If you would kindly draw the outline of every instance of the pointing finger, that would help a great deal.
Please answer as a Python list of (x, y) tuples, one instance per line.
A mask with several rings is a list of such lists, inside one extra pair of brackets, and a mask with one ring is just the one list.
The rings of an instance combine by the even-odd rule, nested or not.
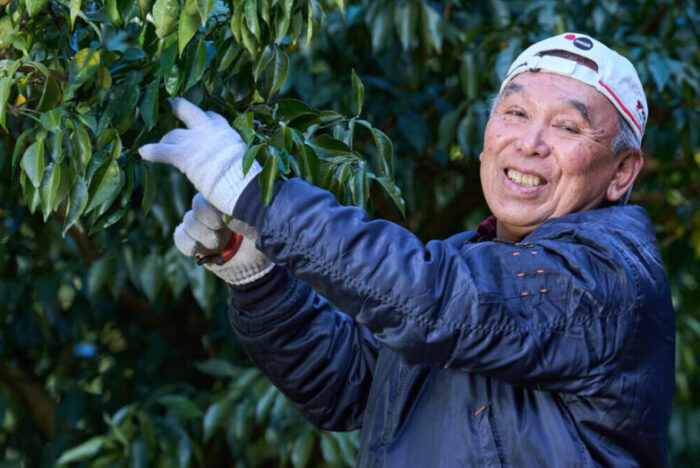
[(174, 166), (182, 171), (181, 165), (182, 155), (182, 147), (175, 145), (160, 143), (153, 143), (151, 144), (147, 144), (139, 148), (139, 152), (142, 158), (148, 161), (169, 164)]
[(173, 114), (189, 128), (195, 128), (208, 123), (209, 119), (204, 111), (186, 99), (178, 97), (173, 100), (172, 108)]

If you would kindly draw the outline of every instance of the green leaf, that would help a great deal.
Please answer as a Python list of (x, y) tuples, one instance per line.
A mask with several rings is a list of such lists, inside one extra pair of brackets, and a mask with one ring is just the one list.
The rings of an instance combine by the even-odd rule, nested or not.
[(139, 276), (142, 290), (146, 295), (150, 303), (154, 303), (158, 295), (164, 279), (164, 274), (163, 261), (162, 257), (158, 251), (153, 249), (149, 255), (144, 258), (141, 264)]
[(310, 459), (312, 451), (315, 441), (315, 437), (313, 433), (306, 433), (295, 440), (291, 456), (291, 461), (294, 468), (302, 468), (306, 467)]
[(273, 403), (276, 396), (279, 391), (271, 384), (266, 391), (258, 400), (256, 406), (256, 410), (255, 414), (257, 423), (261, 423), (267, 419), (271, 408)]
[(140, 104), (140, 114), (146, 126), (146, 129), (150, 131), (158, 121), (159, 95), (160, 76), (157, 76), (147, 87)]
[(251, 145), (255, 138), (254, 120), (254, 116), (252, 112), (245, 112), (247, 113), (242, 113), (237, 116), (233, 123), (233, 125), (247, 145)]
[(348, 145), (343, 142), (323, 133), (310, 141), (309, 145), (313, 147), (318, 153), (324, 156), (339, 156), (352, 154), (352, 152)]
[(371, 132), (380, 157), (380, 168), (382, 175), (393, 180), (393, 145), (388, 136), (378, 129), (374, 128), (370, 123), (364, 120), (357, 120), (357, 123), (362, 125), (369, 129)]
[(69, 84), (72, 89), (75, 89), (79, 87), (94, 75), (99, 67), (101, 62), (100, 52), (89, 48), (85, 48), (76, 53), (70, 63), (69, 70)]
[(27, 141), (32, 135), (36, 129), (35, 127), (31, 127), (20, 134), (15, 143), (12, 156), (12, 162), (13, 176), (15, 167), (16, 168), (19, 161), (19, 156), (25, 148)]
[(353, 97), (356, 109), (356, 115), (360, 116), (364, 100), (364, 86), (360, 79), (353, 68), (351, 73), (352, 77)]
[(320, 162), (315, 152), (311, 146), (305, 144), (300, 159), (302, 166), (302, 172), (306, 181), (316, 185), (319, 178), (320, 170)]
[(647, 64), (655, 84), (659, 91), (663, 91), (671, 75), (671, 67), (668, 59), (655, 52), (649, 54), (647, 60)]
[(6, 106), (9, 96), (12, 83), (12, 77), (2, 77), (0, 80), (0, 124), (5, 131), (7, 131), (6, 122)]
[(96, 297), (97, 293), (107, 284), (113, 272), (115, 265), (110, 256), (106, 255), (95, 260), (90, 266), (87, 276), (87, 288), (88, 296), (92, 298)]
[(71, 135), (71, 140), (73, 147), (72, 161), (75, 165), (77, 174), (84, 175), (86, 167), (92, 156), (92, 147), (89, 135), (86, 129), (80, 125), (76, 125), (75, 129)]
[(58, 191), (61, 181), (61, 165), (52, 163), (48, 165), (45, 169), (41, 185), (39, 191), (41, 201), (41, 205), (44, 221), (48, 220), (48, 216), (52, 213)]
[(51, 132), (57, 132), (61, 127), (61, 108), (57, 107), (47, 112), (42, 113), (40, 117), (40, 122), (43, 127), (47, 130)]
[(155, 0), (153, 7), (151, 12), (154, 24), (156, 28), (156, 33), (159, 38), (163, 38), (169, 34), (173, 29), (178, 18), (180, 8), (178, 0)]
[(430, 4), (421, 2), (423, 10), (423, 31), (426, 42), (432, 46), (439, 55), (442, 51), (442, 44), (443, 38), (441, 26), (442, 20), (440, 14), (431, 7)]
[(259, 151), (264, 145), (262, 144), (256, 144), (248, 147), (244, 155), (242, 163), (242, 168), (244, 175), (247, 174), (254, 161)]
[(369, 197), (369, 185), (365, 162), (363, 160), (353, 169), (351, 191), (353, 204), (358, 207), (364, 209), (366, 208), (366, 202)]
[(279, 44), (282, 43), (287, 35), (289, 29), (290, 23), (290, 14), (286, 12), (281, 15), (277, 14), (275, 17), (275, 44)]
[(74, 462), (82, 461), (92, 457), (98, 453), (106, 445), (108, 445), (108, 439), (104, 436), (96, 436), (77, 446), (62, 453), (57, 462), (58, 465), (62, 465)]
[(276, 118), (282, 120), (291, 121), (301, 116), (309, 114), (318, 115), (318, 111), (313, 109), (303, 101), (296, 99), (287, 98), (289, 99), (282, 99), (276, 102), (277, 109), (276, 114)]
[(106, 0), (107, 11), (110, 21), (115, 28), (119, 28), (123, 22), (121, 14), (118, 5), (117, 0)]
[(29, 209), (31, 214), (35, 214), (36, 208), (40, 205), (40, 197), (39, 192), (27, 179), (26, 173), (20, 173), (20, 185), (22, 188), (24, 199)]
[(99, 167), (91, 179), (88, 191), (89, 197), (89, 202), (85, 212), (88, 212), (105, 203), (111, 203), (115, 198), (124, 182), (122, 173), (116, 161), (110, 158), (103, 162)]
[(395, 184), (390, 178), (386, 177), (370, 177), (378, 181), (384, 190), (389, 196), (399, 210), (403, 217), (405, 214), (405, 202), (402, 197), (400, 189)]
[(257, 81), (259, 77), (270, 62), (275, 56), (275, 51), (268, 44), (260, 55), (256, 60), (253, 69), (253, 75), (255, 80)]
[(260, 41), (260, 36), (261, 32), (258, 18), (257, 7), (257, 0), (245, 0), (244, 7), (244, 13), (245, 21), (249, 31), (252, 33), (256, 40)]
[(258, 43), (254, 35), (250, 31), (245, 23), (242, 23), (240, 28), (241, 38), (244, 46), (249, 53), (254, 60), (257, 57)]
[(186, 0), (184, 8), (181, 10), (178, 28), (178, 47), (180, 57), (187, 45), (195, 35), (201, 22), (200, 16), (197, 7), (197, 0)]
[(440, 120), (438, 128), (438, 147), (444, 151), (447, 151), (455, 138), (458, 119), (461, 110), (457, 109), (449, 112), (443, 116)]
[(475, 63), (474, 55), (468, 51), (467, 53), (463, 54), (459, 72), (460, 82), (463, 92), (467, 100), (472, 100), (477, 97), (478, 87), (478, 77), (479, 71)]
[(145, 171), (145, 178), (144, 183), (143, 196), (141, 205), (141, 209), (144, 216), (148, 214), (155, 200), (157, 192), (157, 184), (148, 166), (146, 166)]
[(334, 466), (341, 466), (341, 455), (337, 440), (330, 434), (326, 433), (321, 433), (320, 438), (320, 442), (321, 452), (324, 459), (329, 465)]
[(276, 159), (277, 158), (271, 157), (267, 159), (261, 172), (258, 176), (258, 181), (260, 185), (262, 200), (265, 206), (269, 205), (272, 198), (274, 184), (278, 171), (278, 167)]
[(187, 82), (184, 89), (185, 92), (197, 83), (201, 78), (206, 68), (207, 60), (207, 44), (204, 38), (200, 38), (194, 56), (191, 67), (189, 71)]
[(230, 26), (233, 36), (235, 40), (238, 44), (242, 44), (242, 38), (243, 16), (243, 6), (239, 3), (234, 3), (233, 8), (233, 12), (231, 20)]
[(45, 166), (44, 157), (44, 140), (38, 140), (28, 147), (25, 151), (22, 161), (22, 166), (34, 188), (38, 189), (42, 180)]
[(203, 416), (202, 410), (190, 399), (182, 395), (164, 395), (156, 400), (158, 403), (170, 408), (174, 409), (187, 418), (198, 418)]
[(32, 17), (36, 15), (41, 11), (48, 2), (48, 0), (26, 0), (26, 5), (28, 14)]
[(238, 373), (237, 369), (226, 360), (215, 358), (211, 358), (207, 360), (195, 363), (195, 367), (200, 371), (208, 375), (220, 378), (225, 378), (236, 377)]
[(413, 1), (407, 1), (403, 2), (398, 2), (394, 8), (394, 20), (401, 43), (404, 51), (409, 51), (411, 44), (411, 40), (413, 39), (416, 25), (417, 13), (416, 3)]
[(206, 444), (219, 427), (224, 419), (230, 414), (232, 405), (230, 400), (225, 398), (225, 399), (217, 401), (209, 406), (205, 414), (203, 421), (203, 439)]
[(69, 198), (66, 217), (64, 223), (62, 234), (64, 237), (69, 228), (76, 222), (83, 213), (87, 205), (89, 195), (87, 185), (82, 177), (77, 177), (72, 188)]
[(393, 15), (392, 17), (393, 9), (393, 3), (388, 3), (380, 9), (374, 18), (370, 18), (371, 24), (372, 48), (374, 52), (378, 51), (387, 43), (386, 39), (391, 30)]
[(47, 78), (45, 82), (41, 97), (37, 106), (37, 110), (41, 112), (51, 109), (58, 105), (60, 101), (60, 88), (56, 80), (52, 78)]
[(200, 16), (202, 22), (202, 26), (205, 26), (216, 0), (197, 0), (197, 5)]
[(74, 28), (75, 19), (81, 11), (82, 1), (83, 0), (70, 0), (70, 18), (71, 32)]

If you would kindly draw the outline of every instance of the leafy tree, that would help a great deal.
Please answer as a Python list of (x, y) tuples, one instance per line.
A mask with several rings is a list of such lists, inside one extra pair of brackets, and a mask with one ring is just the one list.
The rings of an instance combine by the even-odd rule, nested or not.
[(514, 55), (535, 40), (568, 30), (586, 31), (629, 56), (640, 72), (651, 107), (645, 144), (645, 168), (632, 199), (651, 212), (670, 277), (677, 318), (676, 398), (669, 439), (674, 465), (683, 467), (700, 461), (700, 391), (700, 297), (697, 282), (700, 277), (700, 141), (697, 125), (700, 88), (698, 2), (658, 1), (492, 1), (487, 2), (403, 0), (143, 0), (0, 0), (0, 272), (0, 446), (8, 467), (80, 463), (84, 466), (221, 466), (352, 466), (359, 434), (321, 433), (310, 426), (249, 362), (234, 339), (224, 314), (228, 292), (213, 277), (177, 252), (169, 238), (195, 193), (180, 173), (140, 161), (136, 149), (176, 126), (167, 98), (180, 95), (228, 117), (249, 145), (247, 161), (257, 158), (265, 167), (259, 181), (267, 197), (275, 177), (300, 176), (335, 193), (342, 202), (365, 207), (375, 216), (398, 221), (426, 240), (474, 227), (487, 213), (479, 188), (477, 159), (491, 98)]

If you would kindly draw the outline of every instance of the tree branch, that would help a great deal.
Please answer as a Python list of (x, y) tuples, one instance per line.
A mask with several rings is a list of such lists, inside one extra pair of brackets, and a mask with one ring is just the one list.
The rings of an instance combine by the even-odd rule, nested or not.
[(19, 368), (1, 359), (0, 364), (0, 379), (9, 386), (21, 403), (23, 407), (27, 410), (38, 427), (41, 434), (45, 440), (49, 442), (53, 440), (53, 428), (55, 412), (56, 408), (55, 403), (44, 389), (42, 385), (36, 382), (34, 378)]

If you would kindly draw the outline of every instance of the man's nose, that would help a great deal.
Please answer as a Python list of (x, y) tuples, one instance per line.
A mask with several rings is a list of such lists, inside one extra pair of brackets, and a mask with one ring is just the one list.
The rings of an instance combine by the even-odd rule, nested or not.
[(530, 121), (525, 127), (523, 132), (518, 140), (518, 148), (524, 156), (545, 157), (550, 154), (550, 147), (546, 139), (546, 126), (542, 123), (534, 121)]

